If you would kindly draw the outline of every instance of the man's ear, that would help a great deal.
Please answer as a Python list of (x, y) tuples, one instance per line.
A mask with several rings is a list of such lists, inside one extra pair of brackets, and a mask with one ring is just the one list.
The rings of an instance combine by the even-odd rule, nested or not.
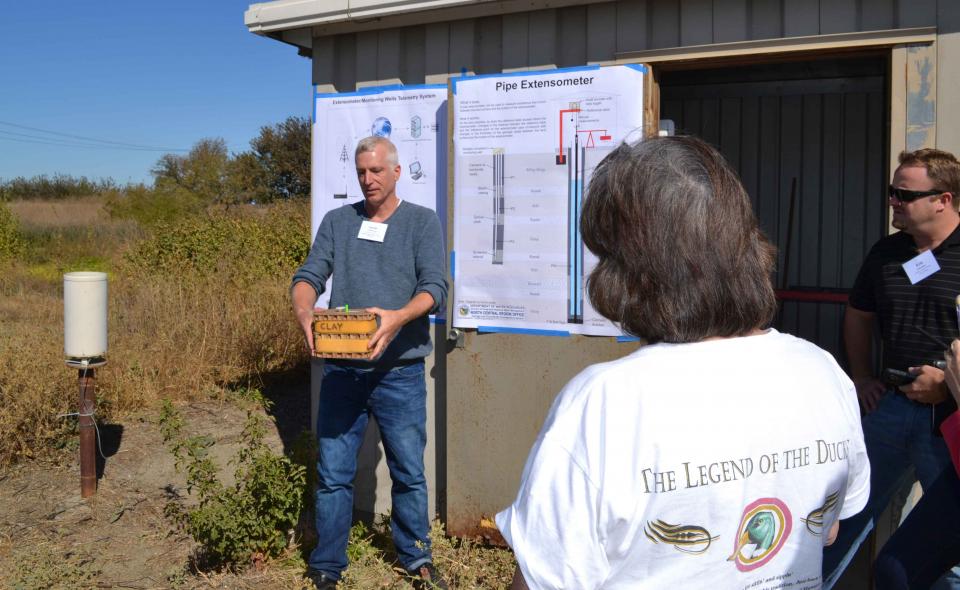
[(940, 195), (941, 202), (944, 204), (945, 208), (955, 208), (953, 204), (956, 197), (952, 192), (945, 192)]
[(402, 166), (398, 163), (394, 168), (395, 180), (399, 180), (402, 170)]

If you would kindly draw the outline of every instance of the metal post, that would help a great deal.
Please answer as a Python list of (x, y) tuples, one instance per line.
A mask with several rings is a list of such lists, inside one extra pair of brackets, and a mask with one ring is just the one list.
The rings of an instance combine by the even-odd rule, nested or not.
[(96, 475), (96, 457), (95, 453), (96, 439), (96, 433), (94, 420), (95, 400), (95, 369), (89, 368), (79, 369), (78, 377), (80, 398), (79, 414), (81, 492), (82, 499), (95, 495), (97, 486)]

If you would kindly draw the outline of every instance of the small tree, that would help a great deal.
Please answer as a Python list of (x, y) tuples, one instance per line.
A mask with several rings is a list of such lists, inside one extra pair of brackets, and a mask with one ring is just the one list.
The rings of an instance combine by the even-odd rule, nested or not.
[(247, 151), (235, 155), (230, 161), (227, 168), (228, 174), (227, 186), (230, 197), (228, 204), (256, 202), (268, 202), (274, 199), (270, 189), (267, 170), (253, 152)]
[(246, 192), (259, 195), (259, 200), (267, 201), (294, 198), (308, 198), (310, 193), (311, 143), (311, 128), (310, 119), (293, 116), (273, 126), (261, 127), (259, 135), (250, 142), (252, 150), (235, 155), (234, 162), (237, 167), (236, 183), (242, 186)]
[(154, 188), (159, 192), (172, 192), (176, 189), (181, 189), (193, 194), (199, 201), (207, 203), (217, 203), (228, 200), (227, 173), (229, 157), (225, 141), (221, 138), (206, 138), (197, 142), (186, 156), (166, 154), (161, 157), (151, 171), (155, 178)]

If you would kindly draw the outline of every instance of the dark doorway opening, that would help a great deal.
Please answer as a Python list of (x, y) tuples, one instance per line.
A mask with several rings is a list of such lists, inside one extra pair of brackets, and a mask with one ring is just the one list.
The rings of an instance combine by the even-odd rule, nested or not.
[(841, 324), (845, 297), (870, 246), (886, 232), (886, 198), (889, 107), (886, 54), (799, 60), (777, 63), (730, 65), (708, 69), (682, 69), (659, 72), (661, 119), (673, 120), (677, 133), (696, 135), (716, 146), (737, 170), (751, 198), (761, 226), (778, 248), (777, 272), (774, 278), (782, 302), (776, 328), (809, 339), (841, 359)]

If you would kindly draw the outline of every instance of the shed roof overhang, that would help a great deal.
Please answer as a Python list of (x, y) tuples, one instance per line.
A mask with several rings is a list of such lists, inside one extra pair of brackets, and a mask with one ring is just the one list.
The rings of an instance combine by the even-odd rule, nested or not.
[(584, 5), (610, 0), (275, 0), (251, 5), (244, 15), (245, 24), (251, 32), (273, 38), (297, 46), (302, 54), (310, 55), (313, 38), (335, 34), (375, 30), (462, 19), (576, 5)]

